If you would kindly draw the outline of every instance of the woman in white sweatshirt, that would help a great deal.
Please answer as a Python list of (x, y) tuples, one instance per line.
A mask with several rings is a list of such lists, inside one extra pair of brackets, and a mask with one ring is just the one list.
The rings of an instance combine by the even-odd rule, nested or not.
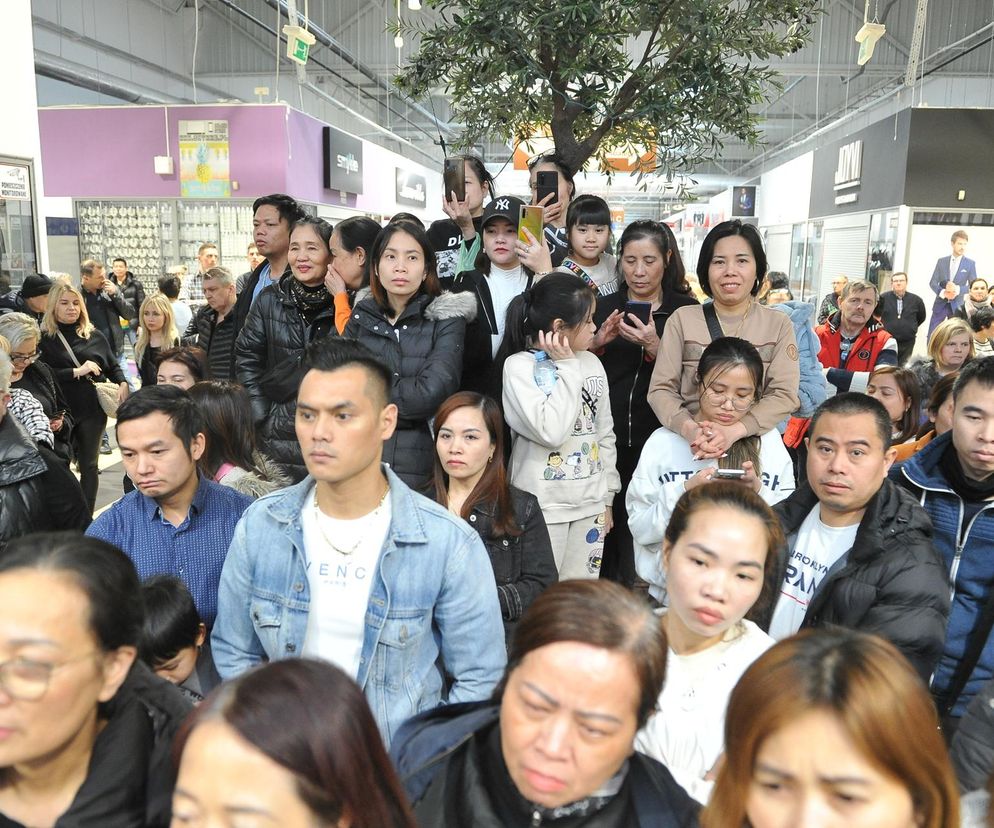
[[(665, 584), (659, 551), (674, 506), (683, 493), (722, 478), (723, 470), (731, 470), (738, 483), (756, 491), (770, 506), (787, 497), (796, 488), (792, 463), (778, 430), (773, 429), (759, 437), (745, 437), (733, 443), (721, 460), (697, 458), (685, 438), (661, 426), (646, 442), (627, 492), (626, 500), (638, 574), (650, 584), (650, 594), (665, 605)], [(759, 400), (763, 386), (763, 364), (759, 353), (751, 343), (737, 337), (722, 337), (713, 341), (702, 353), (698, 365), (700, 409), (694, 419), (705, 429), (712, 423), (727, 427), (740, 421)]]
[[(512, 301), (508, 310), (504, 338), (496, 361), (502, 366), (504, 413), (512, 433), (511, 484), (537, 496), (547, 525), (560, 579), (599, 577), (604, 538), (612, 528), (611, 505), (620, 484), (615, 462), (615, 442), (606, 375), (599, 359), (588, 351), (595, 329), (592, 319), (595, 295), (580, 277), (553, 271)], [(553, 374), (548, 381), (541, 377), (543, 369)]]
[(781, 528), (769, 506), (749, 488), (733, 482), (718, 482), (689, 490), (677, 501), (667, 528), (661, 558), (667, 575), (670, 603), (661, 620), (669, 643), (666, 678), (655, 713), (636, 737), (636, 749), (664, 763), (676, 779), (697, 800), (706, 804), (723, 748), (725, 712), (730, 694), (742, 673), (775, 642), (745, 616), (752, 611), (761, 611), (775, 593), (777, 551), (784, 542)]

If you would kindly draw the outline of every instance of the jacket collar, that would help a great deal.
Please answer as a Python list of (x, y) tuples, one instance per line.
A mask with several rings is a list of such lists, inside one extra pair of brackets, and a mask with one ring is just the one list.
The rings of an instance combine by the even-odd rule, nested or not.
[[(386, 476), (390, 489), (391, 518), (390, 536), (395, 542), (411, 544), (426, 543), (428, 539), (427, 531), (421, 514), (414, 499), (418, 496), (393, 472), (387, 464), (381, 464), (381, 468)], [(309, 475), (299, 483), (261, 499), (259, 503), (265, 503), (269, 514), (277, 522), (288, 525), (298, 520), (301, 512), (305, 506), (309, 494), (316, 481)]]
[[(198, 473), (198, 485), (193, 497), (188, 515), (203, 513), (208, 487), (212, 484), (207, 478)], [(159, 505), (155, 499), (147, 496), (136, 490), (138, 495), (141, 499), (141, 508), (146, 517), (150, 521), (154, 519), (159, 512)]]
[(904, 477), (918, 487), (926, 489), (937, 489), (952, 492), (953, 490), (939, 468), (939, 462), (943, 453), (952, 440), (952, 431), (934, 438), (926, 445), (903, 463), (900, 470)]
[(38, 449), (37, 445), (21, 423), (8, 412), (0, 421), (0, 485), (12, 485), (42, 474), (46, 471), (47, 466)]
[[(877, 317), (871, 315), (870, 319), (856, 337), (857, 339), (867, 334), (871, 334), (883, 329), (883, 325)], [(841, 325), (841, 311), (839, 310), (830, 316), (826, 323), (831, 334), (841, 333), (840, 329)]]

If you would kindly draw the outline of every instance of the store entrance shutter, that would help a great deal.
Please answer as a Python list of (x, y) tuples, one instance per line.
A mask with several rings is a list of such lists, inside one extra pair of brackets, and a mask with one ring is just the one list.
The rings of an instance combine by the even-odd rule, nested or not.
[(851, 281), (864, 279), (866, 274), (868, 243), (868, 226), (863, 225), (854, 227), (825, 228), (823, 248), (822, 284), (820, 295), (824, 295), (831, 290), (831, 282), (838, 274), (846, 275)]
[(791, 251), (791, 229), (789, 228), (783, 231), (775, 232), (769, 231), (766, 238), (766, 251), (769, 271), (781, 271), (789, 274), (789, 270)]

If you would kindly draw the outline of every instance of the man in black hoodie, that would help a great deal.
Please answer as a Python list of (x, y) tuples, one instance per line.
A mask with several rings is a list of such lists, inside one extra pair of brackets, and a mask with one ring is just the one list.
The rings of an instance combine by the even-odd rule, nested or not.
[(780, 562), (780, 593), (769, 623), (769, 635), (781, 640), (804, 628), (835, 625), (877, 634), (892, 641), (927, 681), (942, 652), (949, 607), (949, 588), (946, 570), (933, 544), (930, 519), (914, 498), (886, 477), (896, 452), (890, 446), (891, 422), (881, 403), (861, 393), (843, 393), (827, 399), (815, 412), (808, 433), (807, 482), (775, 507), (788, 541)]

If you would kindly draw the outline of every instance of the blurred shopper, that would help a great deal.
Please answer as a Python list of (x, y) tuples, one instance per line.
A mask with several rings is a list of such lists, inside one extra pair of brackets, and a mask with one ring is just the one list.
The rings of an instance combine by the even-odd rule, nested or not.
[(817, 324), (822, 325), (833, 315), (839, 311), (839, 304), (841, 295), (845, 287), (848, 283), (848, 277), (844, 275), (838, 275), (832, 279), (831, 283), (832, 291), (825, 295), (819, 307), (817, 319)]
[(208, 371), (206, 354), (201, 348), (193, 346), (182, 346), (161, 352), (158, 358), (158, 368), (156, 378), (156, 385), (172, 385), (188, 391), (193, 385), (206, 379)]
[(235, 380), (235, 345), (237, 333), (234, 310), (237, 300), (234, 278), (230, 271), (222, 267), (213, 267), (204, 274), (203, 288), (206, 303), (195, 315), (184, 336), (184, 341), (199, 347), (206, 353), (210, 378), (220, 380)]
[(172, 304), (164, 294), (152, 295), (142, 303), (139, 313), (141, 324), (134, 351), (142, 387), (156, 384), (160, 355), (165, 351), (179, 346), (180, 340), (172, 310)]
[(907, 291), (908, 277), (903, 271), (891, 275), (891, 290), (881, 293), (876, 313), (884, 327), (896, 340), (898, 352), (898, 365), (905, 365), (912, 354), (918, 331), (927, 318), (927, 313), (924, 302), (921, 297)]
[(13, 311), (30, 315), (39, 323), (42, 319), (47, 302), (48, 293), (55, 283), (47, 275), (31, 273), (27, 275), (19, 289), (0, 297), (0, 318), (5, 313)]
[(128, 326), (125, 330), (125, 335), (133, 347), (137, 340), (138, 332), (141, 322), (138, 312), (144, 302), (146, 297), (144, 288), (140, 281), (129, 270), (125, 259), (118, 257), (112, 260), (112, 266), (113, 282), (118, 288), (122, 296), (135, 311), (136, 315), (128, 320)]

